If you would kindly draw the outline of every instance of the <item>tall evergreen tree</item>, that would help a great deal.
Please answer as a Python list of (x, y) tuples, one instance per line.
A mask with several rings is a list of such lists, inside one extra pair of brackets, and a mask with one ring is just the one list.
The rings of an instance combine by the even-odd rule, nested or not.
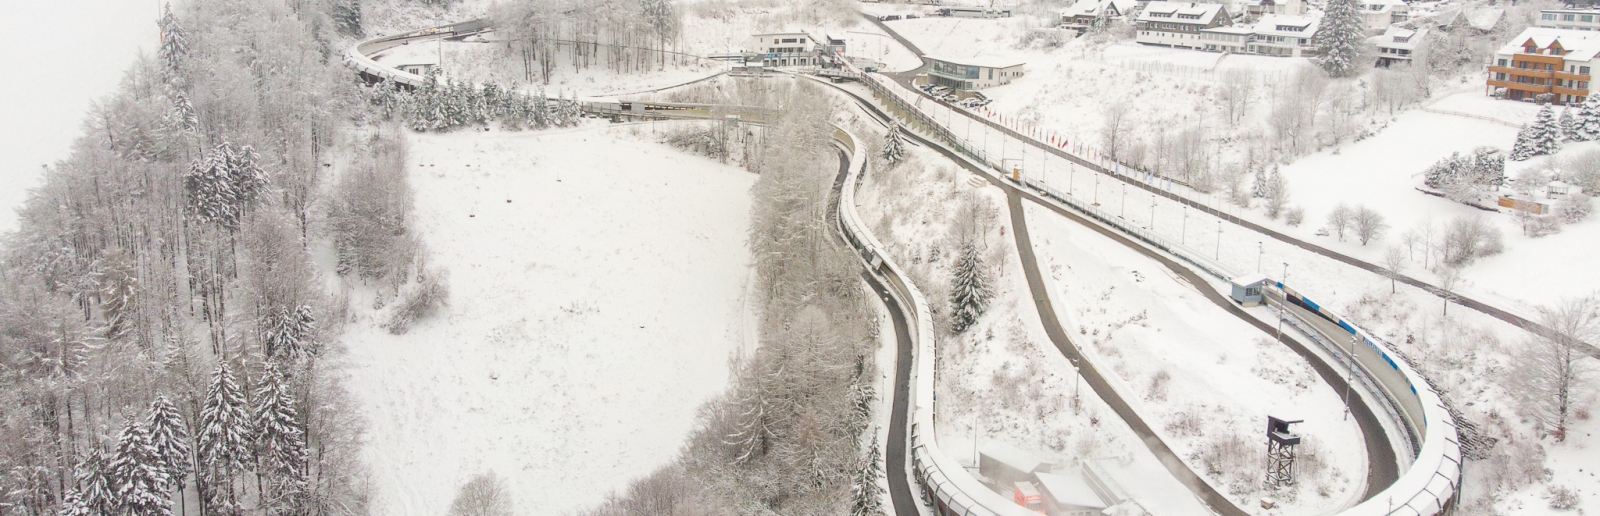
[(141, 423), (130, 419), (119, 436), (116, 453), (110, 465), (113, 491), (122, 514), (130, 516), (165, 516), (171, 514), (170, 499), (165, 488), (168, 481), (163, 474), (159, 465), (160, 458), (150, 441), (149, 436)]
[(302, 305), (293, 310), (283, 307), (270, 313), (263, 322), (262, 337), (264, 353), (270, 360), (291, 361), (308, 356), (313, 350), (311, 340), (315, 327), (315, 319), (310, 305)]
[(1592, 95), (1587, 97), (1585, 101), (1581, 106), (1579, 112), (1576, 117), (1574, 134), (1568, 136), (1575, 141), (1591, 141), (1600, 140), (1600, 96)]
[(76, 467), (75, 476), (83, 505), (96, 514), (109, 514), (116, 508), (115, 497), (110, 480), (107, 475), (108, 469), (101, 447), (97, 444), (90, 444), (88, 453), (83, 461)]
[(216, 369), (201, 410), (198, 441), (200, 460), (225, 477), (244, 469), (250, 453), (251, 430), (245, 395), (224, 361)]
[(885, 513), (882, 501), (883, 488), (877, 483), (882, 474), (882, 470), (879, 464), (881, 460), (881, 453), (877, 442), (874, 438), (869, 445), (868, 455), (864, 457), (856, 472), (852, 488), (852, 503), (851, 516), (881, 516)]
[(1535, 131), (1532, 125), (1524, 124), (1518, 132), (1512, 149), (1509, 158), (1514, 161), (1523, 161), (1529, 159), (1535, 155), (1534, 148), (1534, 137)]
[(1569, 106), (1563, 108), (1556, 125), (1559, 133), (1558, 139), (1565, 141), (1580, 141), (1575, 139), (1578, 124), (1572, 112), (1572, 108)]
[(1551, 105), (1547, 104), (1540, 109), (1532, 128), (1531, 139), (1532, 151), (1534, 155), (1551, 155), (1556, 153), (1560, 148), (1561, 133), (1560, 128), (1556, 121)]
[(1257, 198), (1265, 198), (1268, 194), (1270, 186), (1265, 167), (1255, 169), (1252, 186), (1251, 196)]
[(182, 70), (190, 49), (190, 44), (187, 33), (181, 26), (168, 3), (164, 6), (162, 18), (158, 21), (161, 41), (158, 51), (158, 56), (163, 66), (168, 82), (177, 85), (181, 88), (184, 84)]
[(1359, 69), (1356, 61), (1358, 50), (1365, 40), (1365, 26), (1359, 0), (1328, 0), (1325, 12), (1318, 30), (1314, 38), (1314, 44), (1320, 55), (1317, 59), (1319, 66), (1332, 77), (1338, 78), (1354, 76)]
[(155, 451), (156, 464), (169, 481), (169, 486), (182, 488), (185, 478), (192, 469), (192, 463), (190, 457), (190, 436), (186, 424), (176, 406), (159, 393), (151, 404), (147, 418), (151, 444)]
[(362, 21), (361, 0), (335, 0), (332, 7), (331, 17), (340, 33), (351, 36), (359, 36), (363, 34)]
[(248, 145), (236, 148), (229, 141), (225, 140), (194, 162), (184, 176), (185, 187), (189, 194), (189, 214), (202, 223), (215, 223), (230, 231), (236, 231), (245, 213), (268, 186), (268, 176), (259, 164), (259, 155)]
[(985, 311), (992, 296), (983, 262), (975, 244), (970, 242), (962, 245), (961, 255), (954, 266), (951, 294), (952, 316), (952, 331), (959, 333), (974, 324)]
[(256, 448), (262, 463), (262, 473), (268, 473), (278, 481), (297, 484), (301, 479), (305, 457), (305, 444), (295, 408), (295, 399), (286, 387), (284, 378), (272, 364), (268, 363), (255, 394), (255, 411), (253, 420)]
[(882, 154), (883, 159), (892, 166), (900, 163), (904, 158), (904, 144), (903, 144), (900, 126), (897, 124), (892, 124), (885, 136)]

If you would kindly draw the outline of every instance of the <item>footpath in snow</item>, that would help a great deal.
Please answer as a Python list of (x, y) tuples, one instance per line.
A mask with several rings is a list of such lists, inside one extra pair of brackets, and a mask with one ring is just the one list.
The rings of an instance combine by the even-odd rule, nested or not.
[[(415, 220), (435, 266), (450, 272), (451, 299), (446, 312), (418, 323), (408, 335), (392, 336), (370, 319), (355, 322), (349, 329), (350, 384), (368, 420), (365, 455), (373, 475), (375, 514), (445, 514), (462, 483), (490, 469), (506, 480), (520, 513), (562, 513), (592, 506), (613, 490), (671, 460), (691, 428), (697, 407), (726, 386), (728, 357), (745, 342), (746, 240), (752, 174), (649, 142), (649, 125), (515, 133), (470, 131), (410, 136), (410, 175), (415, 191)], [(373, 302), (371, 291), (351, 295), (360, 314)]]

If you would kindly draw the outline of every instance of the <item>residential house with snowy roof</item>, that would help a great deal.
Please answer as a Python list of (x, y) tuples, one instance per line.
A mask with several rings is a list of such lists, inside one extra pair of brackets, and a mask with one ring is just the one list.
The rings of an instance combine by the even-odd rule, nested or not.
[(1248, 53), (1286, 57), (1300, 57), (1312, 54), (1314, 49), (1313, 39), (1320, 26), (1320, 18), (1306, 16), (1266, 15), (1254, 24), (1254, 36), (1247, 50)]
[(1530, 100), (1541, 94), (1552, 94), (1556, 104), (1581, 104), (1592, 91), (1592, 72), (1600, 67), (1596, 57), (1600, 52), (1600, 32), (1530, 27), (1497, 50), (1488, 70), (1487, 89), (1490, 95), (1504, 92), (1504, 98), (1515, 100)]
[(1378, 56), (1376, 65), (1385, 68), (1389, 67), (1396, 63), (1408, 63), (1412, 61), (1413, 55), (1429, 34), (1429, 29), (1425, 28), (1413, 29), (1391, 26), (1380, 36), (1373, 38)]
[(1367, 29), (1371, 31), (1385, 30), (1393, 24), (1405, 21), (1409, 18), (1409, 6), (1404, 0), (1363, 0), (1362, 7), (1362, 15)]
[(1541, 27), (1585, 31), (1593, 31), (1600, 30), (1600, 10), (1586, 9), (1542, 9), (1538, 18), (1535, 22), (1535, 26)]
[(1137, 18), (1136, 42), (1148, 45), (1156, 45), (1180, 48), (1199, 49), (1204, 47), (1204, 41), (1200, 36), (1202, 30), (1233, 24), (1231, 18), (1223, 4), (1208, 4), (1180, 2), (1150, 1)]
[(1064, 28), (1076, 29), (1080, 34), (1092, 26), (1103, 16), (1108, 19), (1116, 19), (1123, 18), (1137, 6), (1136, 0), (1079, 0), (1061, 13), (1060, 25)]
[(1257, 19), (1261, 16), (1269, 14), (1300, 15), (1305, 14), (1305, 6), (1301, 0), (1241, 0), (1236, 7), (1236, 11), (1241, 11), (1250, 19)]

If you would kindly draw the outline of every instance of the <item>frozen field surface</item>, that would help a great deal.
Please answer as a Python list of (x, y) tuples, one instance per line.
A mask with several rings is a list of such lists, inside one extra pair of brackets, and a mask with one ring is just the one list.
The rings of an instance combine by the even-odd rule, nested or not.
[(442, 135), (412, 135), (409, 155), (417, 224), (437, 266), (450, 272), (451, 299), (446, 312), (418, 323), (409, 334), (394, 337), (371, 320), (352, 323), (347, 337), (351, 362), (349, 384), (369, 420), (364, 456), (370, 466), (377, 514), (438, 515), (446, 513), (461, 483), (490, 469), (507, 480), (520, 514), (558, 514), (583, 509), (675, 457), (700, 404), (724, 388), (729, 357), (744, 340), (744, 296), (748, 274), (745, 240), (753, 175), (629, 135), (629, 129), (591, 126), (577, 130), (514, 133), (471, 131)]

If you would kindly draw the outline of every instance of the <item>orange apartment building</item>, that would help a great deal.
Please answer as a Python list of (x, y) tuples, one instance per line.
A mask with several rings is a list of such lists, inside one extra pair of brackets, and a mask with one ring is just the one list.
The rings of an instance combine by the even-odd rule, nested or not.
[(1530, 27), (1497, 51), (1488, 69), (1487, 88), (1491, 95), (1504, 88), (1505, 98), (1513, 100), (1534, 99), (1538, 94), (1551, 93), (1556, 104), (1581, 104), (1589, 94), (1593, 85), (1592, 73), (1600, 70), (1600, 60), (1595, 59), (1600, 52), (1600, 32)]

